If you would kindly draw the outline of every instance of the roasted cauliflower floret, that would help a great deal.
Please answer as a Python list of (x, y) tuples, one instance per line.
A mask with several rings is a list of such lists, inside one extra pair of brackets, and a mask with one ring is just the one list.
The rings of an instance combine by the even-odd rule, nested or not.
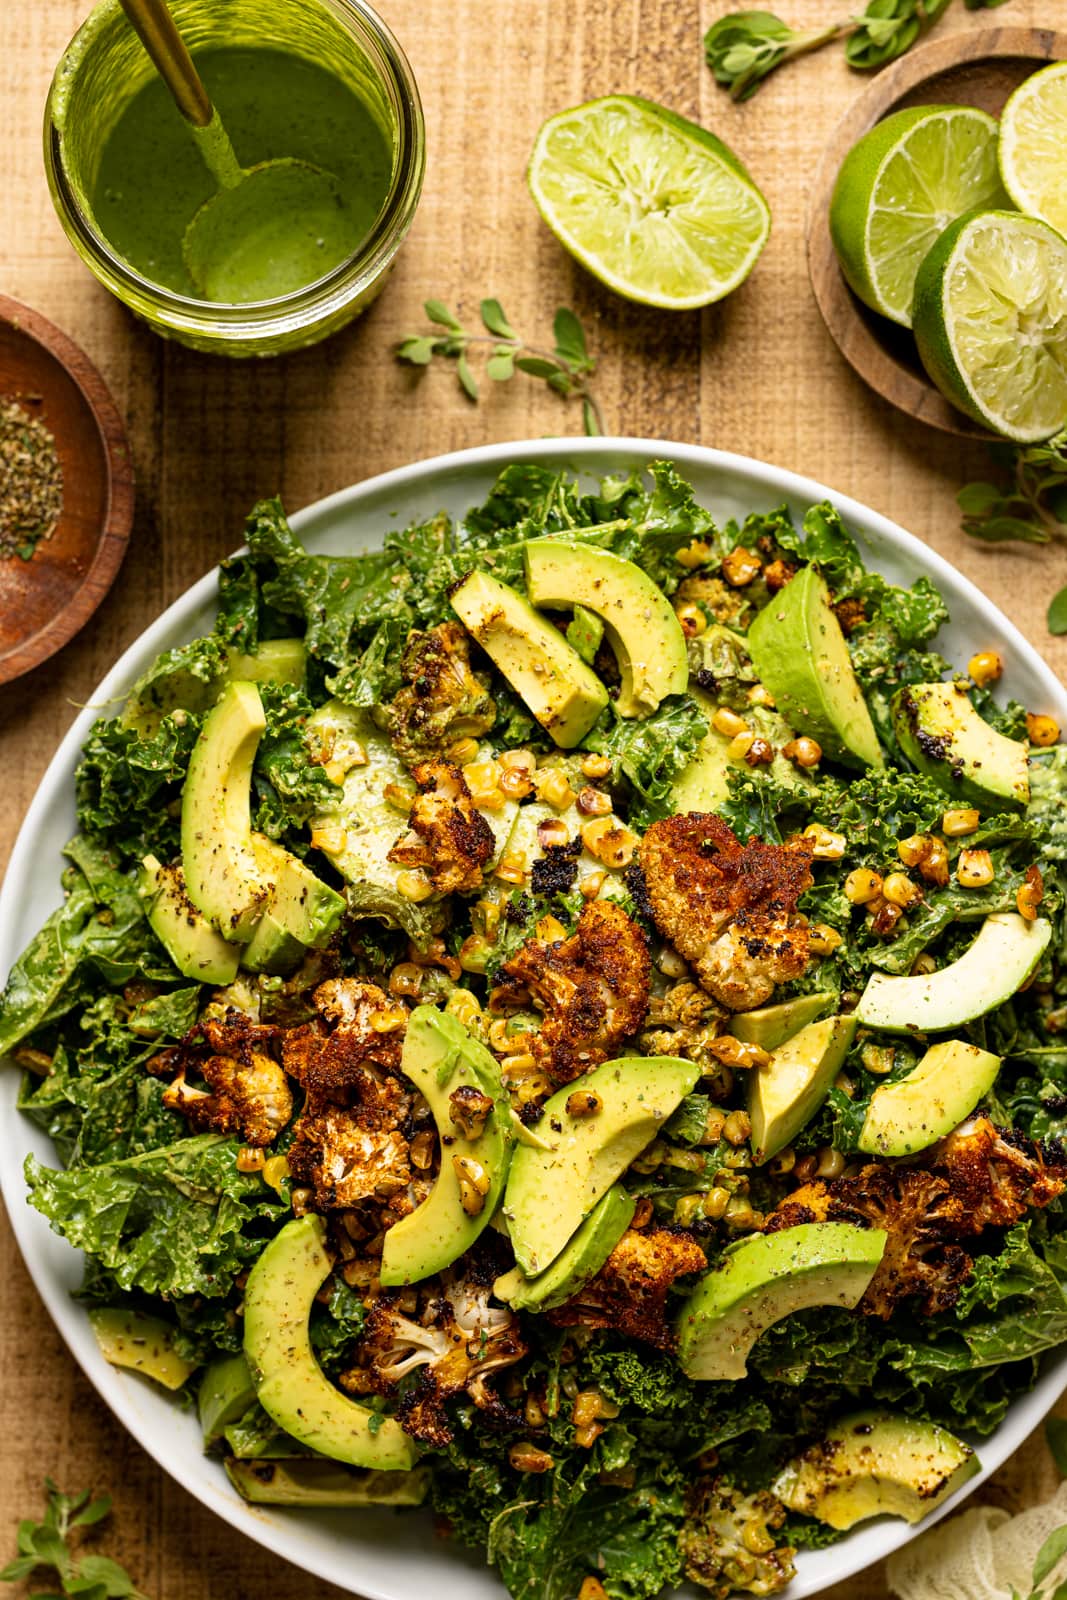
[(613, 1055), (621, 1044), (638, 1030), (645, 1016), (649, 1001), (651, 962), (646, 940), (640, 928), (612, 901), (596, 901), (584, 906), (572, 938), (552, 943), (535, 938), (528, 939), (501, 969), (519, 995), (525, 990), (545, 1015), (544, 1027), (533, 1036), (532, 1049), (538, 1064), (555, 1085), (569, 1083)]
[(987, 1226), (1006, 1227), (1020, 1219), (1028, 1209), (1046, 1207), (1067, 1188), (1067, 1160), (1062, 1149), (1054, 1145), (1044, 1146), (1010, 1130), (1000, 1130), (983, 1114), (967, 1120), (935, 1148), (932, 1159), (934, 1166), (946, 1175), (951, 1187), (961, 1231), (968, 1226), (976, 1233)]
[(720, 1600), (739, 1592), (763, 1597), (781, 1592), (795, 1576), (794, 1549), (786, 1544), (778, 1545), (775, 1536), (786, 1520), (785, 1506), (767, 1491), (744, 1495), (720, 1477), (698, 1479), (687, 1494), (686, 1519), (679, 1541), (687, 1576)]
[[(293, 1097), (283, 1069), (269, 1052), (274, 1048), (275, 1030), (257, 1025), (241, 1012), (229, 1011), (224, 1018), (211, 1017), (194, 1026), (176, 1047), (156, 1059), (153, 1069), (158, 1074), (174, 1072), (174, 1078), (163, 1094), (163, 1104), (182, 1114), (196, 1130), (239, 1134), (247, 1145), (268, 1147), (289, 1123), (293, 1112)], [(202, 1081), (190, 1083), (190, 1076)]]
[(414, 1437), (439, 1448), (452, 1440), (444, 1401), (465, 1391), (480, 1409), (495, 1411), (502, 1409), (488, 1381), (489, 1375), (520, 1360), (528, 1351), (512, 1311), (489, 1304), (490, 1290), (470, 1278), (447, 1274), (440, 1297), (431, 1300), (418, 1322), (398, 1311), (387, 1294), (372, 1302), (356, 1365), (340, 1377), (341, 1384), (351, 1392), (394, 1395), (400, 1382), (418, 1371), (418, 1381), (402, 1395), (396, 1413), (402, 1427)]
[(355, 1205), (365, 1199), (387, 1199), (407, 1188), (412, 1176), (408, 1142), (398, 1129), (363, 1125), (357, 1112), (331, 1107), (309, 1114), (305, 1111), (297, 1125), (297, 1135), (288, 1157), (293, 1181), (313, 1188), (318, 1208), (327, 1210)]
[(706, 990), (731, 1011), (749, 1010), (766, 1002), (779, 984), (801, 976), (808, 963), (809, 938), (806, 920), (796, 914), (797, 900), (811, 882), (810, 855), (805, 849), (773, 845), (754, 840), (743, 846), (723, 820), (708, 814), (688, 814), (653, 823), (640, 844), (640, 863), (656, 926), (695, 969)]
[(484, 817), (475, 809), (467, 783), (459, 767), (447, 761), (434, 760), (419, 763), (411, 770), (419, 789), (409, 816), (410, 833), (390, 849), (388, 860), (405, 867), (423, 869), (436, 891), (443, 893), (475, 890), (482, 884), (482, 869), (492, 857), (494, 846), (493, 833)]
[(336, 1097), (339, 1104), (350, 1090), (363, 1091), (363, 1099), (381, 1098), (388, 1112), (395, 1110), (402, 1092), (394, 1077), (399, 1073), (406, 1011), (377, 986), (354, 978), (331, 979), (315, 988), (312, 998), (317, 1015), (316, 1020), (285, 1031), (281, 1043), (282, 1061), (287, 1073), (301, 1084), (311, 1097)]
[(667, 1228), (653, 1228), (641, 1231), (628, 1229), (598, 1274), (575, 1296), (547, 1316), (556, 1326), (581, 1326), (612, 1329), (666, 1351), (674, 1348), (676, 1339), (667, 1310), (667, 1296), (677, 1278), (702, 1271), (708, 1266), (703, 1249), (687, 1234)]
[(417, 763), (462, 737), (479, 737), (494, 726), (497, 709), (484, 680), (471, 669), (467, 634), (458, 622), (447, 622), (410, 636), (400, 664), (405, 683), (388, 707), (387, 720), (393, 747), (407, 764)]

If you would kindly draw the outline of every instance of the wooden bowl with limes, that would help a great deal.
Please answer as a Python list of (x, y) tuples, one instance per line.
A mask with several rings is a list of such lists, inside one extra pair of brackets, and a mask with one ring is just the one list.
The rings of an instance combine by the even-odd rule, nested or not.
[(998, 117), (1011, 93), (1034, 72), (1051, 61), (1067, 58), (1067, 32), (1050, 29), (979, 27), (968, 32), (928, 42), (880, 73), (854, 102), (833, 133), (816, 173), (807, 223), (808, 266), (813, 292), (827, 329), (846, 361), (871, 389), (896, 408), (941, 431), (965, 438), (990, 439), (994, 436), (950, 405), (930, 380), (922, 366), (910, 331), (869, 309), (850, 290), (840, 270), (829, 229), (830, 202), (839, 169), (849, 151), (864, 134), (890, 113), (920, 105), (972, 105)]

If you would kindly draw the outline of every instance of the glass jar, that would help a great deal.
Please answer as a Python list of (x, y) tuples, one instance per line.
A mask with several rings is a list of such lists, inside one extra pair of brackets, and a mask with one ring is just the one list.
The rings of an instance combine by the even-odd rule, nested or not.
[(393, 36), (365, 0), (272, 0), (268, 8), (257, 0), (170, 0), (170, 10), (193, 56), (204, 49), (228, 47), (277, 50), (327, 68), (361, 100), (383, 132), (392, 151), (392, 182), (370, 230), (350, 256), (316, 282), (275, 299), (241, 304), (218, 303), (185, 295), (149, 280), (118, 253), (100, 230), (88, 202), (105, 146), (124, 109), (156, 72), (116, 0), (102, 0), (75, 36), (56, 69), (45, 109), (45, 164), (53, 202), (69, 240), (88, 267), (107, 288), (157, 332), (201, 351), (232, 356), (265, 356), (300, 348), (326, 337), (360, 313), (377, 296), (412, 221), (421, 190), (425, 162), (424, 123), (416, 84), (407, 60)]

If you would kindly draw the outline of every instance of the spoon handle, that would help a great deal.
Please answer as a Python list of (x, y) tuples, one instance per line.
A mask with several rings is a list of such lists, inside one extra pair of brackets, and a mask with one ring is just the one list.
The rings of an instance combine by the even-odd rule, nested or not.
[(120, 0), (123, 10), (183, 115), (194, 126), (202, 128), (210, 125), (213, 115), (212, 104), (169, 10), (164, 0)]

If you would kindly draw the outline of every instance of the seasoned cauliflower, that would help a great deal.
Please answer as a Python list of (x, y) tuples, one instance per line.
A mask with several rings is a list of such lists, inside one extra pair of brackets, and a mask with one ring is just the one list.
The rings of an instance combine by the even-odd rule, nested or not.
[(512, 983), (511, 995), (517, 999), (525, 990), (545, 1015), (543, 1028), (533, 1036), (532, 1049), (538, 1064), (556, 1086), (571, 1082), (610, 1057), (640, 1027), (648, 1008), (651, 966), (645, 935), (617, 904), (604, 900), (585, 905), (572, 938), (551, 943), (531, 937), (500, 969)]
[(467, 634), (458, 622), (447, 622), (410, 636), (400, 664), (405, 683), (387, 709), (387, 723), (395, 751), (409, 766), (435, 754), (462, 737), (479, 737), (494, 726), (497, 709), (484, 680), (471, 669)]
[(667, 1311), (667, 1297), (676, 1278), (703, 1271), (708, 1266), (704, 1252), (689, 1234), (667, 1228), (653, 1228), (642, 1231), (628, 1229), (598, 1274), (567, 1303), (546, 1315), (556, 1326), (580, 1326), (611, 1329), (664, 1350), (672, 1350), (677, 1342)]
[(811, 856), (804, 848), (768, 845), (756, 839), (743, 846), (723, 820), (711, 814), (688, 814), (653, 823), (640, 844), (640, 863), (656, 927), (695, 968), (704, 988), (731, 1011), (749, 1010), (766, 1002), (779, 984), (801, 976), (808, 963), (809, 938), (806, 920), (796, 914), (797, 900), (811, 882)]
[[(157, 1057), (152, 1070), (158, 1075), (176, 1073), (163, 1095), (163, 1104), (183, 1115), (196, 1130), (239, 1134), (247, 1145), (267, 1147), (289, 1123), (293, 1110), (292, 1094), (283, 1069), (269, 1052), (274, 1048), (276, 1030), (255, 1024), (246, 1014), (231, 1009), (223, 1018), (209, 1017), (194, 1026), (174, 1048)], [(190, 1074), (203, 1083), (189, 1082)]]
[(746, 1496), (718, 1477), (698, 1479), (687, 1494), (686, 1519), (679, 1542), (687, 1576), (720, 1600), (737, 1593), (766, 1597), (781, 1592), (795, 1576), (794, 1549), (786, 1544), (779, 1545), (775, 1536), (786, 1520), (785, 1506), (766, 1490)]
[(419, 763), (411, 770), (419, 789), (408, 818), (412, 835), (403, 838), (390, 850), (388, 859), (395, 864), (424, 870), (434, 888), (442, 893), (474, 890), (482, 885), (482, 869), (493, 856), (494, 836), (484, 817), (475, 809), (468, 785), (459, 767), (447, 761), (432, 760)]

